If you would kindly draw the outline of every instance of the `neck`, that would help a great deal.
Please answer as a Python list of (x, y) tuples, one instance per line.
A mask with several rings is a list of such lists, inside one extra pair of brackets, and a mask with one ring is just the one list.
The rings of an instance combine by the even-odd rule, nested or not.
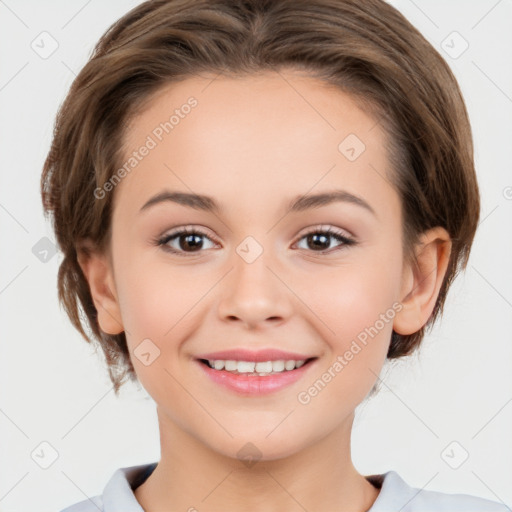
[(353, 416), (338, 430), (295, 453), (286, 457), (269, 460), (256, 457), (252, 460), (242, 460), (220, 454), (196, 438), (192, 437), (159, 412), (160, 433), (162, 450), (161, 459), (151, 476), (133, 492), (136, 498), (146, 512), (169, 510), (224, 512), (243, 510), (249, 512), (302, 512), (306, 510), (330, 510), (358, 512), (365, 512), (369, 510), (380, 492), (364, 476), (360, 475), (352, 464), (350, 450), (350, 438)]

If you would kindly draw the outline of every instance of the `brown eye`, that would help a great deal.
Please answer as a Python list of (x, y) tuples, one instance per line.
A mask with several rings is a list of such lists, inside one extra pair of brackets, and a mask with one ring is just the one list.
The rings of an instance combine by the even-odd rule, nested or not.
[(332, 240), (339, 242), (338, 246), (335, 246), (333, 250), (336, 250), (345, 246), (353, 245), (355, 242), (342, 234), (329, 228), (326, 230), (317, 229), (308, 233), (306, 233), (299, 241), (306, 240), (306, 249), (315, 252), (321, 252), (330, 251)]
[(215, 244), (206, 234), (200, 231), (196, 230), (182, 229), (184, 230), (177, 231), (167, 234), (158, 240), (158, 245), (162, 247), (165, 250), (177, 254), (182, 255), (201, 252), (201, 249), (211, 247), (205, 247), (205, 239), (209, 241), (214, 246)]

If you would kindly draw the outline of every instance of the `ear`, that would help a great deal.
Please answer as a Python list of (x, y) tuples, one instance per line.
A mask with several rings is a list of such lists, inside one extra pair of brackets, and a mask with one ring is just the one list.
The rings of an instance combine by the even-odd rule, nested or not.
[(92, 298), (97, 311), (98, 324), (101, 330), (108, 334), (118, 334), (124, 331), (113, 276), (112, 263), (108, 255), (101, 252), (94, 248), (90, 242), (85, 241), (77, 252), (77, 259), (83, 273), (87, 280)]
[(432, 313), (448, 266), (452, 245), (451, 238), (444, 228), (436, 227), (422, 234), (418, 243), (415, 248), (416, 261), (405, 262), (402, 278), (401, 295), (403, 308), (396, 314), (393, 325), (393, 330), (397, 333), (403, 335), (413, 334), (419, 330), (426, 324)]

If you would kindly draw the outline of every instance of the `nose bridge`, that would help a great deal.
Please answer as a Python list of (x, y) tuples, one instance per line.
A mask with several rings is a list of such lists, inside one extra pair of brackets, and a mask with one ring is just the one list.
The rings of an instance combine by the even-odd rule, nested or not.
[(290, 299), (287, 295), (287, 288), (275, 274), (279, 274), (277, 262), (278, 258), (274, 257), (271, 248), (265, 247), (254, 238), (249, 236), (240, 243), (236, 248), (231, 261), (234, 268), (224, 286), (219, 306), (219, 315), (224, 319), (237, 319), (245, 323), (254, 325), (265, 320), (285, 319), (291, 313), (291, 306)]

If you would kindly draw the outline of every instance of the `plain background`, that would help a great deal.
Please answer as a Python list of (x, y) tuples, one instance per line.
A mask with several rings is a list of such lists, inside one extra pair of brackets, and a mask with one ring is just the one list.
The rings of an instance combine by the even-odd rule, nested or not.
[[(71, 326), (57, 302), (56, 279), (61, 256), (52, 252), (54, 236), (43, 216), (38, 187), (41, 169), (50, 144), (55, 114), (76, 74), (86, 62), (96, 41), (113, 22), (141, 2), (135, 1), (0, 1), (0, 134), (1, 158), (0, 217), (1, 238), (0, 267), (1, 348), (0, 352), (0, 512), (56, 511), (101, 492), (115, 469), (155, 461), (160, 457), (155, 405), (142, 388), (127, 383), (119, 398), (115, 398), (100, 352), (96, 354)], [(358, 408), (353, 435), (353, 460), (360, 473), (369, 474), (395, 470), (412, 486), (427, 489), (472, 494), (512, 505), (512, 270), (512, 171), (512, 67), (512, 3), (508, 0), (400, 0), (392, 2), (425, 36), (450, 64), (461, 86), (471, 118), (482, 201), (481, 221), (466, 274), (458, 278), (449, 294), (444, 318), (427, 336), (420, 354), (382, 371), (381, 393)], [(44, 37), (49, 50), (51, 42), (45, 31), (59, 44), (53, 54), (44, 58), (33, 49)]]

